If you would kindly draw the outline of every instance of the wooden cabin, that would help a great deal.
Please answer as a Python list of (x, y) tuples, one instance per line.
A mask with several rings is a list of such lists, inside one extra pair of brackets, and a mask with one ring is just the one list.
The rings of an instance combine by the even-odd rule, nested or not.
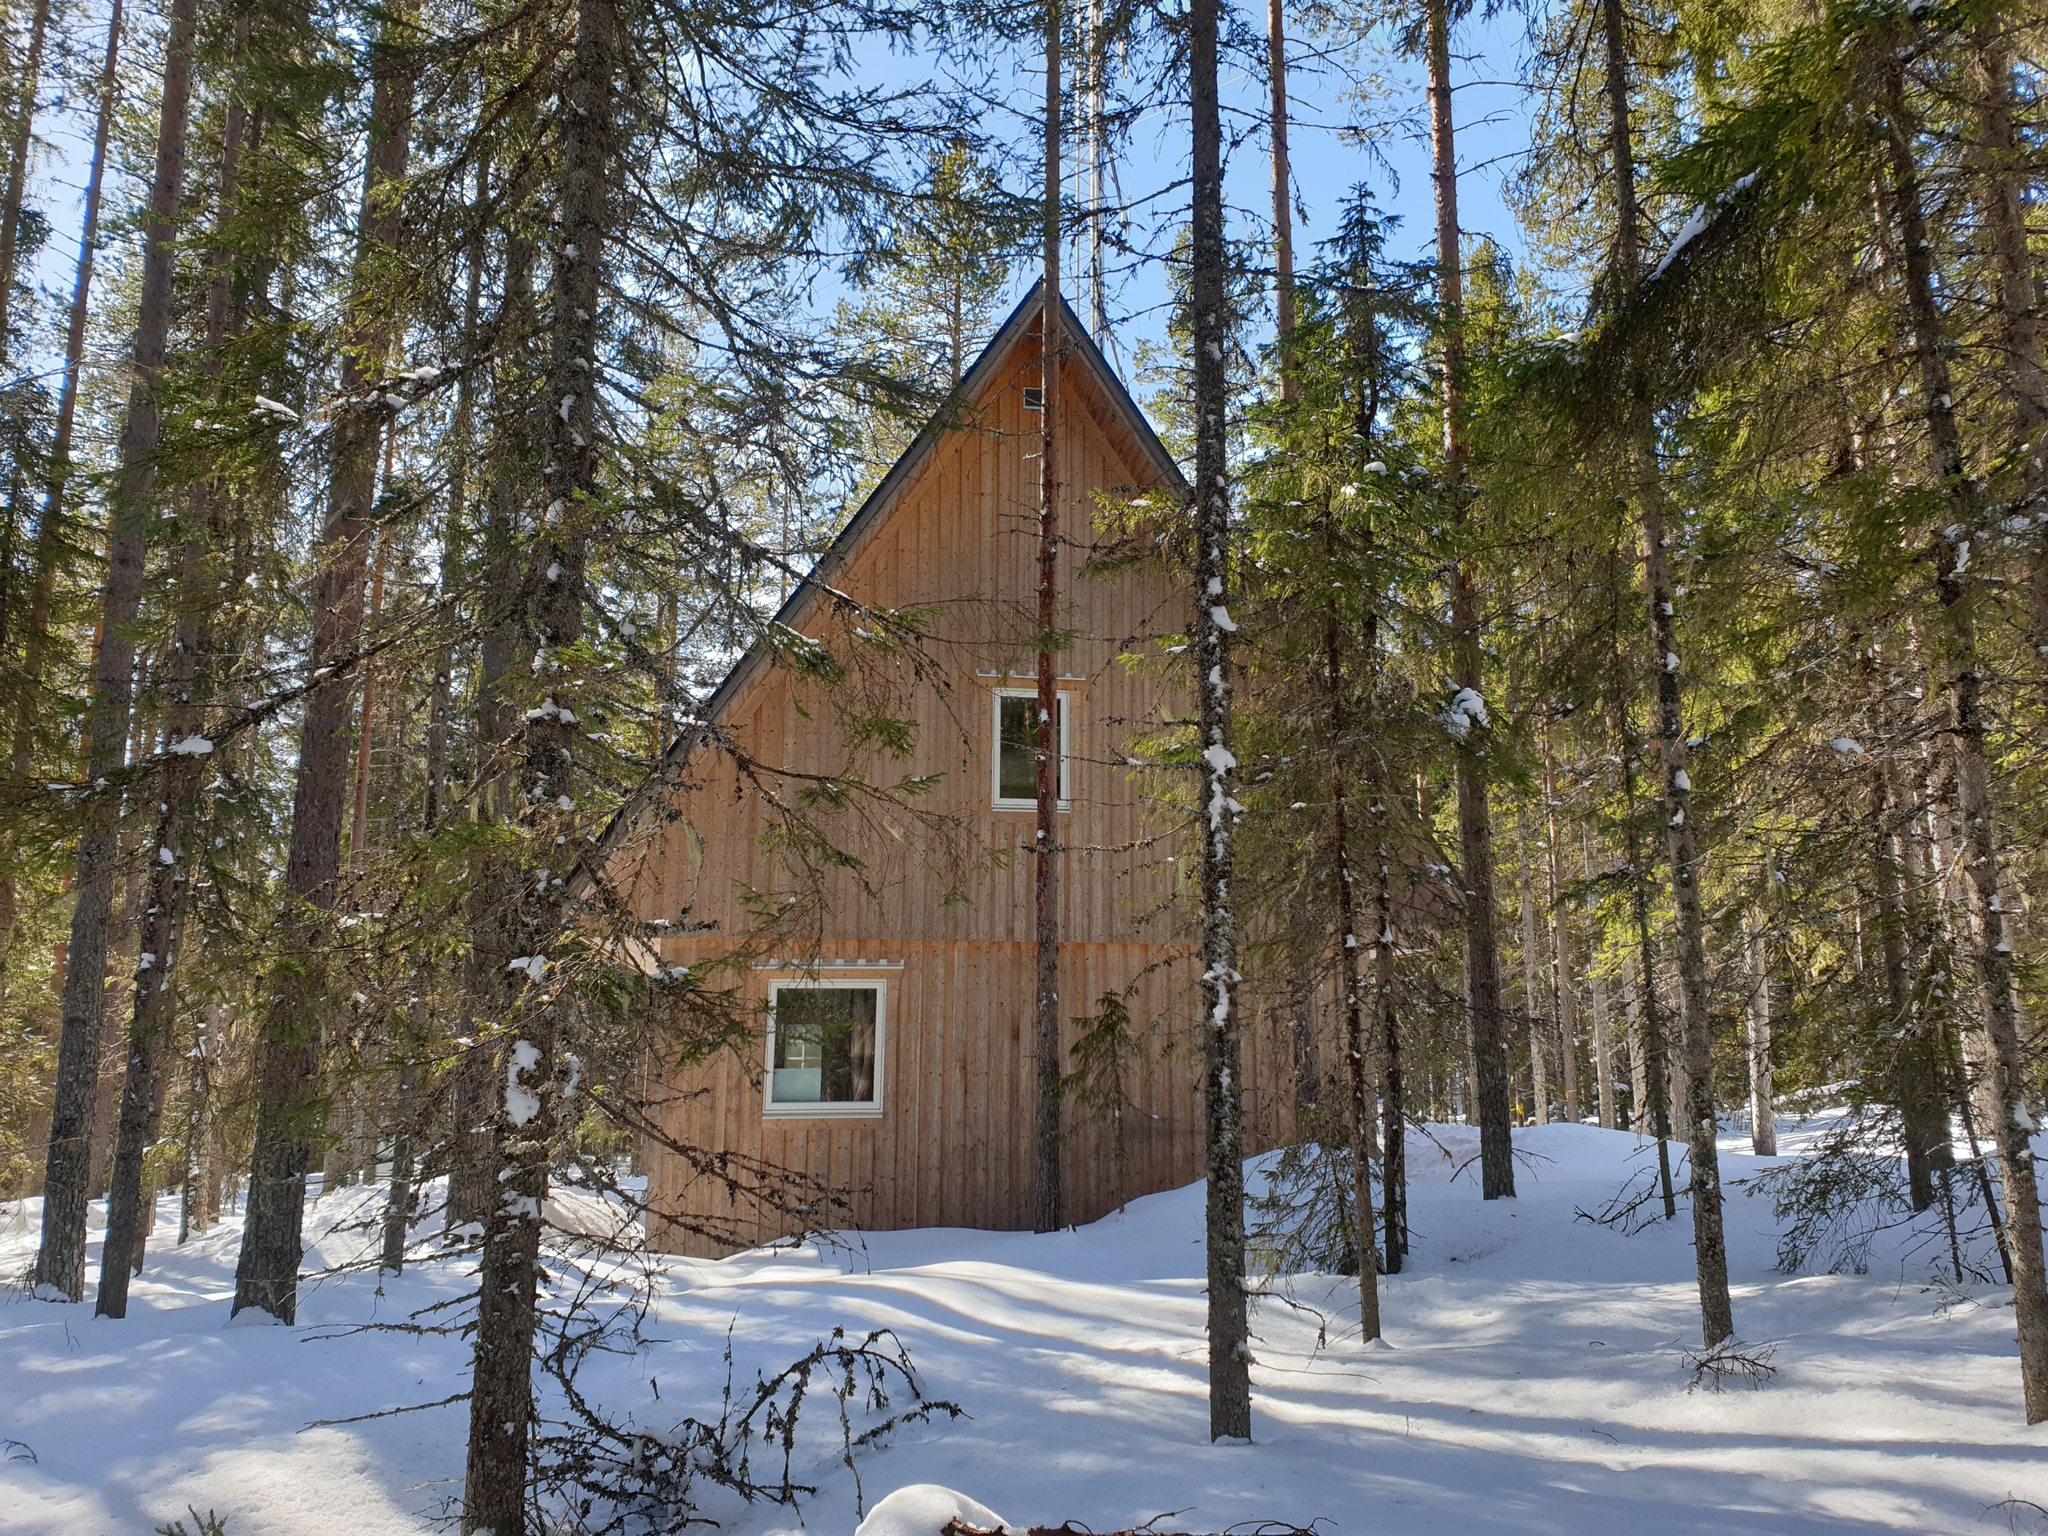
[[(831, 1187), (854, 1228), (1029, 1228), (1035, 1205), (1033, 762), (1041, 376), (1037, 292), (1020, 302), (963, 379), (957, 408), (925, 429), (780, 609), (772, 634), (729, 674), (706, 711), (718, 738), (682, 742), (609, 833), (607, 880), (653, 930), (662, 966), (710, 966), (743, 991), (758, 1022), (743, 1047), (669, 1074), (661, 1119), (673, 1142)], [(1072, 640), (1060, 653), (1062, 998), (1069, 1042), (1106, 992), (1125, 998), (1139, 1049), (1127, 1075), (1121, 1159), (1107, 1117), (1068, 1112), (1062, 1156), (1067, 1220), (1092, 1221), (1126, 1199), (1201, 1178), (1203, 1141), (1188, 857), (1158, 801), (1163, 774), (1138, 766), (1147, 738), (1185, 711), (1165, 647), (1184, 629), (1188, 592), (1159, 562), (1102, 565), (1103, 528), (1117, 515), (1170, 523), (1187, 495), (1181, 471), (1070, 309), (1057, 397), (1063, 626)], [(726, 1183), (659, 1146), (650, 1151), (651, 1247), (712, 1255), (802, 1229), (804, 1219), (766, 1203), (743, 1210)], [(1288, 1084), (1246, 1042), (1252, 1138), (1270, 1121)], [(915, 614), (916, 638), (879, 647), (866, 609)], [(879, 742), (869, 727), (883, 717), (911, 722), (910, 741)], [(927, 787), (915, 798), (884, 792), (912, 777)]]

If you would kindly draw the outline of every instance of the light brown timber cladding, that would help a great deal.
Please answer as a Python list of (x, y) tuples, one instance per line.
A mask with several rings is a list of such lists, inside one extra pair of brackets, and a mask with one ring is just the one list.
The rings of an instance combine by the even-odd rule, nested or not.
[[(765, 1039), (673, 1075), (663, 1125), (673, 1139), (826, 1179), (849, 1200), (853, 1225), (872, 1230), (939, 1225), (1028, 1229), (1033, 1218), (1033, 1150), (1031, 809), (993, 809), (993, 689), (1032, 686), (1038, 426), (1021, 393), (1040, 376), (1035, 328), (987, 376), (965, 424), (946, 434), (828, 581), (859, 603), (926, 613), (918, 657), (848, 662), (848, 675), (827, 686), (782, 662), (756, 670), (720, 713), (736, 755), (700, 748), (660, 817), (644, 815), (614, 846), (608, 876), (642, 918), (679, 925), (659, 946), (664, 965), (703, 963), (762, 933), (759, 911), (789, 909), (798, 917), (740, 970), (748, 997), (765, 1004), (770, 981), (816, 968), (883, 986), (885, 1017), (879, 1118), (764, 1118)], [(1132, 740), (1182, 712), (1160, 646), (1183, 628), (1186, 592), (1171, 573), (1150, 566), (1086, 573), (1090, 550), (1069, 547), (1060, 576), (1072, 638), (1057, 667), (1070, 702), (1070, 810), (1062, 815), (1063, 1003), (1068, 1043), (1105, 991), (1124, 993), (1143, 1050), (1128, 1079), (1125, 1198), (1186, 1184), (1202, 1175), (1195, 970), (1183, 920), (1182, 848), (1126, 758), (1139, 754)], [(1077, 363), (1063, 369), (1062, 525), (1079, 544), (1097, 524), (1097, 493), (1124, 500), (1150, 490), (1163, 512), (1178, 501), (1120, 406)], [(886, 798), (855, 793), (842, 810), (809, 812), (861, 866), (812, 879), (772, 846), (776, 809), (821, 783), (890, 785), (910, 774), (940, 776), (910, 811)], [(1252, 1147), (1270, 1145), (1292, 1126), (1292, 1046), (1261, 1025), (1246, 1038), (1245, 1068)], [(1110, 1132), (1069, 1112), (1063, 1169), (1069, 1219), (1091, 1221), (1117, 1204)], [(654, 1210), (676, 1218), (733, 1219), (725, 1188), (657, 1151), (650, 1172)], [(915, 744), (904, 760), (848, 744), (847, 715), (864, 710), (913, 720)], [(794, 627), (841, 650), (847, 622), (823, 599), (798, 612)], [(648, 1235), (653, 1247), (704, 1254), (722, 1251), (699, 1233), (656, 1219)], [(758, 1242), (787, 1234), (796, 1222), (742, 1213), (741, 1235)]]

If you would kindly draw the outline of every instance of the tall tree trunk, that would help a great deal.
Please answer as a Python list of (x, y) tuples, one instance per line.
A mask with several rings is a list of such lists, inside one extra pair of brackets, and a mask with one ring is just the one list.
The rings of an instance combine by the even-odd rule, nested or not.
[(0, 190), (0, 362), (11, 358), (13, 350), (9, 345), (12, 297), (17, 275), (21, 213), (26, 198), (28, 161), (38, 101), (42, 63), (52, 0), (35, 0), (27, 49), (16, 84), (19, 93), (10, 125), (8, 159), (4, 190)]
[(2030, 1137), (2034, 1127), (2025, 1105), (2028, 1064), (2019, 1031), (2012, 950), (2006, 929), (1996, 806), (1986, 735), (1976, 631), (1980, 584), (1969, 572), (1969, 545), (1983, 515), (1952, 408), (1946, 336), (1937, 299), (1919, 170), (1912, 151), (1916, 130), (1906, 105), (1902, 69), (1894, 55), (1887, 63), (1885, 111), (1894, 207), (1904, 250), (1905, 292), (1927, 422), (1933, 477), (1955, 511), (1956, 536), (1935, 536), (1936, 593), (1941, 607), (1939, 650), (1950, 707), (1949, 734), (1961, 835), (1959, 854), (1970, 910), (1969, 939), (1984, 1041), (1980, 1090), (1989, 1110), (2007, 1198), (2006, 1227), (2027, 1422), (2048, 1421), (2048, 1269), (2044, 1261), (2039, 1195)]
[(1336, 764), (1333, 786), (1333, 850), (1339, 923), (1339, 979), (1342, 986), (1354, 1189), (1354, 1244), (1358, 1265), (1362, 1340), (1368, 1342), (1382, 1336), (1371, 1165), (1373, 1113), (1369, 1046), (1357, 924), (1358, 902), (1349, 839), (1347, 732), (1340, 624), (1334, 606), (1327, 612), (1325, 640), (1331, 735)]
[(1519, 878), (1522, 983), (1530, 1050), (1531, 1092), (1530, 1116), (1538, 1126), (1550, 1124), (1550, 1088), (1544, 1039), (1545, 1025), (1538, 974), (1538, 928), (1534, 896), (1535, 866), (1526, 817), (1519, 815), (1521, 838)]
[[(458, 579), (460, 543), (467, 523), (468, 487), (473, 429), (476, 359), (466, 358), (456, 386), (456, 398), (451, 420), (448, 504), (440, 542), (439, 593), (443, 604), (449, 603)], [(448, 765), (448, 748), (455, 653), (453, 643), (444, 640), (436, 649), (430, 699), (422, 820), (424, 831), (433, 832), (442, 820)], [(472, 238), (466, 254), (466, 283), (461, 332), (467, 347), (473, 345), (480, 321), (484, 253), (480, 234)], [(488, 191), (483, 167), (478, 167), (477, 208), (484, 206)], [(453, 614), (444, 616), (443, 623), (451, 622)]]
[[(349, 869), (352, 876), (360, 876), (367, 863), (368, 814), (374, 768), (377, 667), (374, 658), (362, 664), (349, 836)], [(389, 532), (379, 532), (371, 581), (366, 633), (374, 635), (380, 616), (389, 557)], [(386, 486), (390, 478), (391, 438), (386, 437)]]
[(1615, 723), (1622, 750), (1625, 803), (1629, 830), (1630, 895), (1639, 970), (1636, 992), (1640, 1021), (1640, 1057), (1642, 1081), (1638, 1101), (1647, 1110), (1638, 1114), (1639, 1125), (1646, 1125), (1655, 1141), (1658, 1161), (1658, 1185), (1667, 1221), (1676, 1218), (1676, 1203), (1668, 1148), (1673, 1131), (1671, 1120), (1671, 1061), (1656, 980), (1657, 958), (1649, 911), (1649, 860), (1637, 827), (1637, 754), (1641, 746), (1622, 712)]
[[(1088, 0), (1085, 106), (1089, 212), (1087, 222), (1090, 325), (1099, 344), (1107, 344), (1109, 325), (1106, 307), (1105, 261), (1106, 179), (1108, 152), (1105, 92), (1108, 63), (1108, 39), (1105, 26), (1102, 0)], [(958, 363), (953, 384), (958, 385)]]
[(1567, 1122), (1577, 1124), (1582, 1120), (1576, 1025), (1576, 1003), (1571, 974), (1572, 949), (1567, 905), (1561, 896), (1565, 883), (1556, 787), (1555, 762), (1549, 748), (1547, 723), (1545, 729), (1544, 783), (1546, 803), (1547, 887), (1550, 901), (1551, 987), (1553, 1010), (1557, 1022)]
[(1059, 619), (1058, 564), (1059, 553), (1057, 436), (1062, 351), (1061, 300), (1061, 168), (1062, 8), (1058, 0), (1044, 0), (1044, 172), (1042, 246), (1040, 501), (1037, 600), (1035, 779), (1035, 1039), (1037, 1084), (1035, 1229), (1045, 1233), (1063, 1226), (1060, 1108), (1062, 1066), (1059, 993), (1061, 946), (1058, 821), (1061, 747), (1055, 647)]
[[(1934, 1174), (1942, 1173), (1944, 1193), (1954, 1161), (1950, 1109), (1955, 1084), (1949, 1044), (1940, 1018), (1920, 1005), (1915, 955), (1927, 953), (1931, 942), (1924, 894), (1928, 886), (1924, 843), (1916, 824), (1921, 820), (1911, 787), (1902, 783), (1895, 748), (1876, 754), (1884, 814), (1878, 857), (1882, 898), (1888, 905), (1897, 940), (1888, 941), (1886, 956), (1888, 981), (1902, 988), (1893, 1005), (1892, 1027), (1900, 1039), (1895, 1098), (1900, 1108), (1909, 1169), (1909, 1191), (1914, 1201), (1935, 1199)], [(1887, 693), (1880, 703), (1881, 734), (1888, 745), (1900, 739)], [(1891, 942), (1899, 951), (1896, 970), (1892, 965)]]
[[(474, 729), (476, 759), (473, 815), (480, 821), (505, 821), (513, 815), (516, 787), (505, 763), (515, 718), (508, 687), (522, 642), (518, 529), (527, 493), (522, 477), (526, 453), (539, 443), (501, 443), (489, 479), (481, 561), (483, 573)], [(487, 1030), (473, 1028), (452, 1088), (447, 1223), (450, 1234), (486, 1220), (494, 1203), (496, 1170), (493, 1135), (489, 1124), (498, 1072), (497, 1052)], [(463, 1001), (474, 1017), (509, 1006), (505, 962), (520, 953), (508, 931), (509, 909), (489, 882), (479, 881), (467, 911), (472, 953)], [(526, 317), (535, 311), (533, 280), (536, 251), (532, 241), (517, 224), (506, 236), (499, 327), (517, 337)], [(524, 390), (538, 367), (522, 345), (497, 369), (494, 396), (505, 401)], [(522, 430), (528, 421), (546, 412), (522, 413), (508, 403), (500, 409), (501, 432)]]
[[(306, 1177), (322, 1124), (320, 1037), (323, 1014), (319, 939), (339, 885), (341, 835), (349, 788), (348, 720), (351, 684), (347, 674), (331, 675), (360, 644), (363, 613), (363, 574), (376, 486), (377, 450), (389, 411), (381, 402), (348, 404), (337, 421), (325, 521), (318, 545), (308, 667), (318, 684), (306, 696), (285, 885), (290, 908), (284, 920), (291, 961), (278, 967), (257, 1045), (257, 1121), (233, 1312), (254, 1306), (289, 1324), (295, 1319)], [(356, 403), (388, 360), (397, 330), (387, 296), (370, 291), (380, 254), (397, 248), (405, 237), (398, 190), (408, 172), (413, 88), (406, 56), (410, 26), (402, 7), (387, 14), (373, 54), (368, 156), (340, 393)]]
[[(2037, 504), (2048, 481), (2043, 459), (2048, 456), (2048, 367), (2044, 367), (2040, 298), (2025, 219), (2029, 193), (2029, 164), (2019, 140), (2013, 107), (2013, 63), (2002, 17), (1986, 16), (1976, 24), (1968, 82), (1975, 98), (1976, 155), (1981, 183), (1979, 203), (1997, 274), (1994, 306), (2001, 357), (1995, 371), (2011, 403), (2019, 449), (2023, 498)], [(2036, 543), (2030, 626), (2037, 656), (2048, 662), (2048, 532)]]
[[(124, 767), (132, 708), (133, 627), (139, 605), (161, 415), (156, 386), (166, 355), (172, 306), (173, 242), (181, 206), (198, 0), (172, 0), (166, 46), (156, 159), (147, 217), (137, 324), (132, 347), (132, 379), (112, 504), (94, 695), (88, 718), (88, 787), (109, 780)], [(83, 1295), (85, 1243), (114, 875), (119, 847), (120, 790), (88, 788), (81, 828), (63, 995), (58, 1068), (45, 1179), (44, 1221), (36, 1269), (36, 1281), (76, 1301)]]
[(1289, 350), (1297, 319), (1292, 222), (1292, 192), (1288, 140), (1287, 77), (1284, 0), (1267, 0), (1272, 193), (1274, 235), (1276, 334), (1282, 401), (1292, 404), (1300, 398), (1300, 381)]
[(1232, 621), (1227, 610), (1231, 497), (1227, 480), (1228, 337), (1219, 84), (1219, 0), (1191, 0), (1189, 15), (1192, 160), (1191, 338), (1196, 457), (1194, 524), (1197, 587), (1193, 610), (1202, 788), (1199, 798), (1203, 935), (1207, 1291), (1211, 1439), (1251, 1438), (1243, 1196), (1243, 1128), (1236, 927), (1232, 902), (1234, 774), (1229, 673)]
[[(553, 1144), (560, 1119), (559, 1042), (544, 959), (563, 928), (565, 882), (521, 871), (508, 934), (529, 966), (512, 1021), (519, 1034), (510, 1054), (505, 1102), (496, 1120), (496, 1196), (487, 1223), (480, 1271), (462, 1531), (464, 1535), (525, 1536), (540, 1235)], [(615, 0), (581, 0), (559, 127), (558, 238), (549, 309), (552, 331), (544, 397), (549, 402), (542, 493), (547, 500), (523, 585), (526, 601), (524, 650), (545, 660), (576, 644), (583, 635), (588, 517), (599, 486), (598, 341), (612, 213), (608, 190), (617, 154), (615, 77), (619, 42)], [(522, 818), (540, 867), (579, 834), (577, 800), (580, 702), (558, 685), (523, 725)]]
[[(111, 1178), (96, 1313), (109, 1318), (125, 1318), (132, 1262), (152, 1223), (153, 1212), (145, 1209), (144, 1156), (157, 1128), (164, 1063), (175, 1019), (176, 995), (174, 971), (181, 949), (191, 870), (184, 851), (186, 829), (204, 776), (201, 757), (181, 754), (165, 768), (156, 786), (160, 799), (152, 850), (145, 849), (148, 872)], [(204, 566), (202, 542), (189, 531), (181, 555), (179, 603), (172, 654), (163, 682), (171, 700), (169, 739), (178, 743), (196, 734), (197, 720), (192, 697), (201, 642), (198, 615)]]
[[(1734, 1333), (1728, 1286), (1712, 1077), (1712, 1033), (1695, 829), (1692, 819), (1673, 587), (1669, 562), (1669, 517), (1656, 456), (1653, 427), (1647, 420), (1630, 424), (1628, 461), (1638, 513), (1656, 692), (1658, 744), (1664, 784), (1662, 806), (1676, 920), (1674, 936), (1679, 989), (1695, 1252), (1705, 1345), (1711, 1347)], [(1625, 20), (1620, 0), (1602, 0), (1616, 213), (1615, 268), (1625, 282), (1634, 283), (1640, 264)]]
[(1653, 484), (1654, 468), (1645, 466), (1642, 504), (1644, 559), (1657, 677), (1659, 743), (1665, 778), (1663, 805), (1676, 920), (1674, 935), (1678, 976), (1695, 1254), (1705, 1343), (1709, 1348), (1734, 1334), (1728, 1286), (1712, 1073), (1712, 1029), (1704, 939), (1704, 918), (1697, 882), (1698, 865), (1678, 673), (1679, 661), (1660, 487)]
[(1373, 891), (1375, 1015), (1379, 1026), (1381, 1053), (1381, 1144), (1385, 1273), (1399, 1274), (1408, 1248), (1405, 1153), (1405, 1091), (1395, 979), (1395, 937), (1393, 918), (1390, 831), (1382, 789), (1376, 774), (1367, 787), (1372, 794), (1376, 876)]
[[(1468, 1040), (1480, 1128), (1482, 1197), (1488, 1199), (1514, 1197), (1507, 1039), (1502, 1004), (1486, 750), (1489, 727), (1468, 713), (1468, 729), (1455, 750), (1466, 966)], [(1449, 46), (1449, 0), (1426, 0), (1426, 36), (1439, 293), (1443, 325), (1442, 378), (1446, 474), (1455, 494), (1466, 494), (1468, 476), (1464, 389), (1465, 349), (1457, 172)], [(1483, 700), (1481, 653), (1482, 601), (1475, 564), (1461, 559), (1452, 579), (1453, 681), (1456, 688)]]
[(1585, 887), (1584, 904), (1587, 921), (1587, 986), (1592, 1021), (1594, 1066), (1599, 1122), (1603, 1129), (1618, 1129), (1619, 1119), (1615, 1103), (1610, 1004), (1605, 979), (1596, 967), (1597, 950), (1596, 905), (1593, 893), (1594, 872), (1590, 828), (1581, 824), (1582, 875)]
[(1763, 935), (1757, 931), (1751, 918), (1744, 916), (1745, 960), (1750, 990), (1746, 1014), (1753, 1155), (1776, 1156), (1769, 965)]
[[(205, 615), (219, 587), (207, 553), (228, 543), (220, 523), (221, 499), (210, 484), (188, 489), (180, 522), (179, 574), (172, 646), (161, 683), (169, 705), (165, 735), (174, 751), (159, 780), (154, 855), (144, 854), (148, 874), (112, 1173), (96, 1313), (111, 1318), (125, 1317), (131, 1271), (141, 1268), (141, 1254), (153, 1221), (144, 1186), (144, 1156), (158, 1129), (176, 1010), (176, 964), (181, 954), (192, 879), (184, 848), (206, 778), (210, 747), (200, 752), (202, 718), (196, 696), (200, 657), (217, 649)], [(237, 95), (226, 106), (216, 187), (215, 246), (210, 255), (202, 372), (215, 384), (215, 406), (229, 326), (232, 270), (224, 236), (238, 198), (240, 164), (249, 110)], [(246, 39), (247, 21), (237, 20), (237, 43)]]
[[(96, 255), (104, 167), (114, 105), (123, 0), (111, 0), (105, 56), (100, 74), (93, 148), (85, 189), (83, 226), (67, 329), (64, 371), (59, 394), (59, 406), (33, 552), (28, 623), (12, 729), (10, 764), (16, 779), (28, 780), (40, 729), (41, 690), (56, 583), (65, 553), (63, 503), (79, 390), (92, 274)], [(4, 984), (12, 931), (19, 912), (12, 873), (0, 873), (0, 987)]]

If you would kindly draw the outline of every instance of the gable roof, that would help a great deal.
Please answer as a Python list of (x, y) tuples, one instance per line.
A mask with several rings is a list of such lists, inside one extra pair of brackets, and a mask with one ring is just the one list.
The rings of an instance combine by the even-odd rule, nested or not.
[[(949, 407), (942, 406), (837, 534), (830, 546), (781, 604), (769, 625), (793, 628), (865, 540), (886, 518), (954, 427), (949, 424)], [(1061, 298), (1062, 333), (1069, 343), (1067, 357), (1079, 361), (1129, 429), (1164, 485), (1186, 492), (1185, 476), (1069, 304)], [(1018, 303), (963, 376), (953, 398), (973, 403), (1042, 313), (1043, 278), (1038, 279)], [(703, 718), (715, 720), (773, 654), (765, 642), (757, 641), (727, 675), (704, 705)]]
[[(768, 627), (794, 628), (870, 535), (883, 524), (951, 430), (952, 406), (960, 401), (973, 402), (1007, 362), (1012, 351), (1027, 337), (1042, 313), (1043, 278), (1032, 284), (962, 377), (951, 402), (940, 408), (836, 535), (833, 542), (777, 609)], [(1062, 331), (1068, 362), (1079, 362), (1117, 417), (1121, 418), (1163, 486), (1186, 493), (1190, 488), (1182, 471), (1070, 305), (1061, 298)], [(620, 808), (597, 841), (595, 851), (600, 865), (619, 837), (634, 821), (665, 764), (688, 753), (694, 743), (693, 733), (684, 732), (670, 746), (658, 766)], [(773, 656), (773, 648), (763, 639), (757, 640), (727, 674), (699, 712), (702, 720), (715, 721)]]

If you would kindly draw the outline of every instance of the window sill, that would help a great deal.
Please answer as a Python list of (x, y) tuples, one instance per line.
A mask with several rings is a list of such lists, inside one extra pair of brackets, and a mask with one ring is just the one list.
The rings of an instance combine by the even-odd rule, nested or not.
[(764, 1104), (763, 1115), (765, 1119), (815, 1120), (832, 1119), (879, 1119), (882, 1114), (882, 1105), (873, 1103), (819, 1103)]
[[(991, 805), (994, 811), (1006, 813), (1035, 813), (1037, 807), (1035, 801), (1023, 800), (997, 800)], [(1057, 803), (1056, 810), (1060, 813), (1069, 813), (1072, 809), (1071, 801), (1063, 800)]]

